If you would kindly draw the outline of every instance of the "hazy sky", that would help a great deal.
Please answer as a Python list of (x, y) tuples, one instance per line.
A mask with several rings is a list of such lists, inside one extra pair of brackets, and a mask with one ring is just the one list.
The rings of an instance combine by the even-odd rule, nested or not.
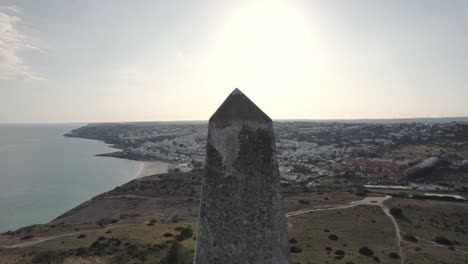
[(264, 0), (234, 1), (211, 0), (195, 1), (42, 0), (14, 1), (0, 0), (0, 122), (78, 122), (166, 120), (207, 120), (233, 88), (238, 87), (262, 108), (270, 117), (279, 119), (288, 118), (378, 118), (468, 116), (468, 1), (443, 0), (359, 1)]

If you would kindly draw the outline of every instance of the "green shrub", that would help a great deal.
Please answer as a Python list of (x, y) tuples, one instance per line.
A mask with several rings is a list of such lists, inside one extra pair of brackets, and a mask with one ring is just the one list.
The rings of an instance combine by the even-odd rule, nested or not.
[(302, 251), (302, 249), (296, 246), (292, 246), (290, 249), (290, 252), (293, 253), (301, 253)]
[(330, 234), (328, 237), (329, 240), (336, 241), (338, 240), (338, 236), (334, 234)]
[(193, 235), (193, 231), (191, 227), (189, 227), (191, 226), (187, 227), (182, 230), (180, 235), (184, 238), (186, 239), (192, 237)]
[(193, 231), (191, 227), (189, 226), (190, 227), (182, 228), (181, 233), (175, 238), (179, 241), (182, 241), (186, 239), (191, 238), (193, 235)]
[(366, 197), (367, 195), (367, 193), (366, 192), (358, 191), (355, 193), (355, 195), (363, 197)]
[(418, 240), (413, 234), (407, 233), (404, 235), (404, 239), (405, 239), (412, 242), (417, 242)]
[(390, 214), (394, 216), (395, 217), (399, 217), (403, 215), (403, 211), (402, 210), (400, 207), (392, 207), (390, 210)]
[(374, 255), (373, 249), (372, 251), (370, 248), (366, 247), (362, 247), (359, 249), (359, 253), (363, 255), (368, 256), (370, 257)]
[(26, 240), (31, 239), (35, 236), (31, 235), (27, 235), (23, 236), (20, 238), (22, 240)]
[(333, 253), (335, 253), (335, 255), (345, 255), (345, 252), (342, 250), (337, 250)]
[(391, 258), (396, 259), (400, 259), (400, 255), (399, 254), (395, 252), (390, 252), (388, 256)]
[(290, 238), (292, 239), (289, 239), (289, 243), (294, 244), (298, 243), (296, 242), (298, 241), (294, 238)]
[(446, 238), (442, 236), (439, 236), (435, 238), (434, 241), (435, 242), (442, 245), (448, 246), (452, 246), (453, 244), (453, 242)]
[(55, 251), (45, 251), (35, 254), (31, 260), (32, 263), (62, 263), (63, 259), (63, 258), (60, 253), (61, 252)]

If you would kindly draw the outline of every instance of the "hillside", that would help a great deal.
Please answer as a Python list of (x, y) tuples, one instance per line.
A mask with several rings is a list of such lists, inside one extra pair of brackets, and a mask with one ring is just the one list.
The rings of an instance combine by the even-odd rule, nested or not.
[[(198, 208), (202, 171), (194, 171), (187, 173), (172, 173), (150, 176), (134, 180), (115, 189), (97, 196), (60, 216), (48, 224), (27, 227), (0, 235), (0, 263), (62, 263), (75, 264), (82, 263), (191, 263), (196, 237)], [(377, 263), (421, 263), (461, 263), (468, 254), (468, 224), (467, 203), (383, 197), (387, 194), (399, 194), (391, 190), (379, 190), (374, 193), (351, 188), (346, 191), (335, 187), (305, 191), (302, 185), (282, 185), (293, 263)], [(389, 213), (394, 207), (403, 209), (401, 215), (393, 216)], [(168, 262), (168, 258), (175, 255), (180, 262)], [(372, 251), (362, 254), (363, 246)], [(433, 242), (444, 237), (447, 241)]]

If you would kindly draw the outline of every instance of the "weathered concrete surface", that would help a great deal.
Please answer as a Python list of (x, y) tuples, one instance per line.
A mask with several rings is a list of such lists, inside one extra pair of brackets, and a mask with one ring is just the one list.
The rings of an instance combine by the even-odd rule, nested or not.
[(274, 132), (271, 119), (243, 94), (237, 88), (225, 101), (210, 119), (209, 124), (205, 173), (203, 181), (199, 229), (194, 264), (237, 264), (290, 263), (289, 249), (287, 237), (287, 228), (280, 190), (280, 180), (276, 155)]

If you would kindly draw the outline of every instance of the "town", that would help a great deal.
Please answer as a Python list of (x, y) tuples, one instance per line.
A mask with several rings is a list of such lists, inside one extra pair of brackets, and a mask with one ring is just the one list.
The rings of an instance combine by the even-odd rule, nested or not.
[[(468, 168), (468, 123), (460, 122), (446, 122), (442, 123), (424, 122), (390, 123), (308, 122), (283, 121), (274, 123), (275, 131), (277, 135), (277, 154), (283, 181), (303, 182), (309, 187), (319, 185), (328, 180), (353, 182), (361, 184), (394, 186), (401, 185), (432, 190), (439, 189), (443, 190), (454, 189), (464, 191), (468, 186), (468, 178), (464, 176)], [(182, 170), (203, 167), (207, 129), (206, 123), (172, 122), (152, 122), (148, 123), (124, 123), (90, 124), (72, 131), (67, 136), (101, 140), (122, 150), (104, 155), (144, 161), (159, 160), (175, 164)], [(420, 180), (422, 172), (425, 176)]]

